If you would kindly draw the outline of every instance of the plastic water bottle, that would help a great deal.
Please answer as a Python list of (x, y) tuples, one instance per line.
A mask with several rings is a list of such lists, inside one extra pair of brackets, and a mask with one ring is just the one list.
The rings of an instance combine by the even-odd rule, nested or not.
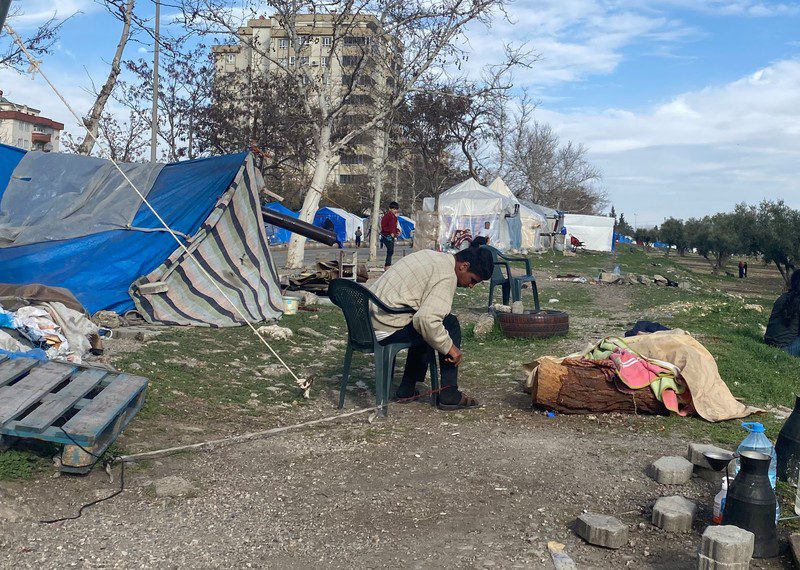
[(712, 520), (713, 524), (721, 524), (724, 510), (728, 487), (727, 478), (723, 476), (721, 489), (714, 498), (713, 513)]
[[(771, 484), (774, 490), (776, 486), (776, 466), (777, 456), (773, 445), (765, 434), (765, 428), (761, 423), (755, 422), (743, 422), (741, 426), (749, 432), (747, 436), (737, 448), (737, 452), (740, 454), (745, 451), (754, 451), (771, 457), (769, 469), (769, 478)], [(736, 472), (738, 475), (739, 467), (739, 463), (737, 460)]]
[[(745, 451), (754, 451), (771, 457), (768, 475), (771, 484), (774, 490), (776, 487), (776, 468), (777, 456), (774, 446), (766, 436), (764, 426), (758, 422), (743, 422), (742, 427), (746, 429), (749, 433), (736, 450), (740, 454)], [(776, 503), (776, 523), (780, 516), (780, 507)], [(740, 467), (737, 459), (736, 468), (737, 475)]]

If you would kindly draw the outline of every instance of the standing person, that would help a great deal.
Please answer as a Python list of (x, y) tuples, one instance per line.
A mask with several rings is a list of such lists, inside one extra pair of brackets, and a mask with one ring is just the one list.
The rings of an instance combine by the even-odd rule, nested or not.
[(739, 279), (744, 278), (745, 275), (744, 262), (740, 260), (738, 264)]
[(789, 290), (778, 298), (774, 304), (768, 323), (764, 339), (766, 344), (780, 348), (793, 356), (800, 356), (800, 269), (794, 271), (791, 277)]
[(386, 255), (384, 269), (388, 269), (392, 264), (392, 258), (394, 251), (395, 240), (400, 234), (400, 230), (398, 220), (399, 205), (396, 201), (391, 201), (388, 212), (381, 218), (380, 227), (381, 242), (386, 246)]
[(361, 246), (361, 242), (363, 234), (363, 233), (360, 226), (356, 229), (355, 236), (355, 245), (356, 249), (360, 248)]
[(489, 245), (490, 241), (491, 233), (491, 223), (488, 221), (486, 221), (481, 229), (478, 230), (476, 236), (473, 240), (471, 246), (476, 247), (483, 245)]
[(429, 346), (439, 353), (442, 389), (438, 396), (438, 408), (449, 410), (479, 407), (477, 400), (459, 391), (457, 383), (458, 367), (462, 359), (460, 323), (450, 312), (456, 287), (471, 288), (492, 276), (494, 259), (487, 248), (468, 248), (453, 255), (429, 250), (421, 250), (403, 258), (383, 274), (371, 287), (374, 294), (386, 304), (393, 307), (411, 307), (417, 311), (412, 314), (389, 314), (373, 308), (371, 316), (379, 342), (386, 344), (392, 342), (412, 342), (413, 346), (409, 350), (402, 380), (396, 394), (397, 398), (410, 398), (417, 395), (416, 384), (424, 380), (428, 364)]

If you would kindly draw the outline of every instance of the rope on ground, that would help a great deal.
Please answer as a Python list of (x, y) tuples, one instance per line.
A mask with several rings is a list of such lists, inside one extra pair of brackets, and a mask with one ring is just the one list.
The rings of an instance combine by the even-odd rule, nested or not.
[[(309, 398), (312, 380), (299, 378), (270, 345), (238, 306), (233, 303), (217, 282), (196, 259), (193, 254), (179, 238), (136, 186), (125, 173), (113, 158), (108, 159), (124, 179), (158, 220), (166, 231), (168, 231), (178, 245), (222, 296), (249, 327), (258, 338), (289, 373), (303, 392), (304, 398)], [(99, 140), (80, 118), (78, 114), (42, 70), (39, 61), (32, 57), (21, 38), (7, 22), (5, 27), (11, 36), (26, 56), (32, 68), (39, 73), (62, 102), (80, 126), (86, 129), (86, 133), (99, 145)]]
[(198, 451), (226, 445), (236, 444), (258, 439), (262, 439), (293, 430), (308, 427), (370, 412), (377, 411), (377, 407), (368, 407), (349, 412), (321, 418), (287, 426), (278, 427), (256, 432), (193, 444), (115, 457), (114, 462), (134, 462), (140, 460), (152, 459), (186, 451)]

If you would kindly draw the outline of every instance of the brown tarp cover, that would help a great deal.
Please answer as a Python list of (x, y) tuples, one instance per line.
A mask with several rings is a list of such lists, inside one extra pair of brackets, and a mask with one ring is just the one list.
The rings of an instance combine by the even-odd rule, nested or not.
[[(744, 417), (763, 410), (746, 405), (736, 400), (719, 374), (715, 359), (706, 348), (689, 334), (680, 330), (671, 330), (625, 338), (625, 341), (631, 349), (646, 357), (667, 361), (678, 367), (690, 391), (694, 407), (699, 415), (708, 421), (715, 422)], [(539, 368), (541, 360), (524, 366), (526, 388), (531, 389), (537, 379), (537, 374), (552, 373), (553, 367)], [(564, 359), (545, 357), (560, 364)], [(649, 389), (643, 390), (652, 393)]]
[(22, 307), (43, 302), (59, 302), (69, 308), (89, 316), (86, 310), (68, 289), (59, 287), (52, 287), (40, 284), (14, 284), (0, 283), (0, 303), (7, 311), (15, 311)]

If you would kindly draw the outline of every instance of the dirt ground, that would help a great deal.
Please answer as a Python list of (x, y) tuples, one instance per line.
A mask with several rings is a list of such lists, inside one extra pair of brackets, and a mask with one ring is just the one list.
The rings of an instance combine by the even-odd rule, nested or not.
[[(73, 515), (83, 503), (106, 496), (119, 485), (98, 468), (87, 477), (45, 476), (26, 482), (0, 482), (0, 502), (19, 514), (18, 522), (0, 521), (0, 565), (4, 568), (318, 568), (500, 568), (553, 567), (546, 547), (549, 540), (561, 541), (579, 568), (695, 568), (700, 536), (711, 519), (711, 505), (718, 486), (696, 478), (684, 486), (661, 486), (643, 474), (650, 462), (664, 455), (685, 455), (689, 438), (661, 428), (666, 418), (618, 416), (547, 416), (531, 409), (529, 397), (519, 388), (519, 363), (533, 358), (534, 348), (495, 370), (491, 384), (465, 372), (463, 387), (483, 401), (484, 409), (458, 413), (441, 413), (423, 402), (391, 405), (388, 418), (370, 423), (366, 414), (265, 439), (203, 452), (180, 454), (127, 467), (123, 494), (86, 510), (81, 518), (53, 525), (38, 524), (39, 519)], [(578, 334), (549, 347), (554, 353), (576, 350), (602, 333), (620, 332), (634, 317), (630, 287), (584, 286), (589, 306), (603, 304), (603, 313), (573, 314), (570, 328)], [(253, 426), (204, 424), (187, 414), (153, 426), (133, 422), (120, 441), (128, 449), (147, 449), (205, 440), (227, 433), (240, 433)], [(570, 530), (576, 517), (586, 511), (614, 515), (630, 527), (630, 542), (617, 551), (587, 545)], [(650, 524), (651, 507), (659, 496), (681, 494), (698, 502), (699, 512), (691, 534), (666, 533)], [(320, 386), (321, 394), (311, 405), (263, 410), (284, 425), (336, 414), (335, 390)], [(541, 271), (545, 300), (571, 294), (572, 284), (553, 280), (555, 272)], [(188, 488), (179, 496), (156, 496), (156, 483), (169, 476), (180, 477)], [(368, 390), (355, 389), (349, 395), (348, 410), (370, 405)], [(788, 556), (754, 563), (753, 568), (791, 567)], [(461, 309), (458, 314), (465, 323), (476, 320), (479, 310)], [(131, 350), (120, 341), (113, 350)]]

